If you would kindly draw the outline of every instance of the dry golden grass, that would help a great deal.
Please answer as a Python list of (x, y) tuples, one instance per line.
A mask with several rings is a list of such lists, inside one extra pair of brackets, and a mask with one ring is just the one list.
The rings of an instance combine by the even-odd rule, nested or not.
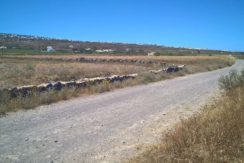
[(0, 78), (0, 88), (5, 88), (17, 86), (28, 85), (32, 84), (34, 85), (51, 81), (65, 80), (73, 80), (83, 78), (87, 78), (101, 76), (107, 76), (115, 74), (118, 75), (134, 73), (138, 73), (148, 71), (151, 67), (138, 66), (134, 65), (112, 64), (97, 64), (89, 63), (67, 62), (43, 61), (29, 61), (17, 59), (0, 59), (0, 71), (1, 69)]
[(119, 82), (109, 83), (106, 81), (100, 84), (94, 85), (89, 86), (85, 88), (77, 88), (79, 89), (70, 88), (64, 89), (60, 91), (54, 91), (45, 92), (41, 93), (35, 92), (26, 97), (16, 97), (14, 98), (10, 96), (10, 94), (0, 90), (0, 115), (4, 115), (8, 112), (17, 111), (21, 109), (31, 109), (40, 105), (50, 104), (51, 103), (63, 100), (67, 100), (76, 97), (80, 96), (84, 96), (92, 94), (101, 93), (116, 89), (122, 88), (130, 86), (134, 86), (140, 84), (146, 84), (151, 82), (158, 81), (164, 79), (173, 77), (168, 74), (162, 75), (156, 75), (149, 73), (142, 73), (138, 78), (134, 79), (130, 79), (125, 81)]
[(33, 55), (11, 56), (14, 57), (20, 57), (29, 58), (43, 58), (41, 59), (49, 58), (60, 59), (64, 58), (66, 59), (70, 58), (74, 59), (82, 57), (86, 58), (90, 58), (109, 59), (118, 59), (137, 60), (148, 60), (164, 62), (171, 63), (190, 63), (190, 64), (208, 61), (213, 62), (219, 61), (218, 62), (229, 60), (229, 57), (227, 56), (131, 56), (119, 55), (121, 56), (115, 55), (85, 55), (81, 54), (83, 55)]
[[(12, 98), (0, 89), (0, 115), (10, 111), (16, 111), (20, 109), (29, 109), (44, 104), (48, 104), (62, 100), (66, 100), (75, 97), (84, 95), (104, 92), (112, 89), (121, 88), (128, 86), (132, 86), (140, 84), (145, 84), (161, 80), (198, 72), (202, 72), (216, 69), (228, 66), (234, 63), (234, 61), (228, 58), (218, 59), (209, 61), (209, 57), (205, 60), (206, 57), (198, 57), (199, 60), (193, 58), (189, 60), (197, 60), (192, 63), (183, 61), (177, 64), (187, 64), (185, 69), (176, 73), (169, 74), (165, 73), (155, 75), (155, 74), (144, 72), (150, 69), (160, 68), (158, 67), (138, 66), (134, 65), (112, 64), (78, 63), (80, 62), (65, 62), (58, 60), (48, 60), (47, 57), (78, 57), (77, 56), (27, 56), (35, 58), (30, 60), (20, 57), (1, 58), (0, 63), (0, 68), (1, 72), (0, 77), (0, 88), (6, 88), (20, 85), (39, 84), (45, 82), (60, 80), (66, 80), (79, 79), (85, 77), (90, 77), (117, 74), (121, 74), (140, 73), (139, 77), (133, 80), (128, 80), (123, 82), (109, 83), (104, 83), (80, 89), (65, 89), (61, 91), (52, 91), (44, 93), (34, 93), (27, 97), (22, 97)], [(44, 60), (36, 60), (36, 57), (44, 57)], [(110, 56), (99, 56), (102, 57), (112, 57)], [(141, 57), (147, 59), (149, 57)], [(187, 60), (186, 59), (177, 59), (180, 60)], [(123, 55), (118, 57), (124, 57)]]
[[(159, 65), (144, 66), (119, 64), (111, 63), (105, 63), (101, 64), (73, 62), (66, 62), (58, 60), (50, 60), (50, 58), (54, 59), (86, 57), (87, 58), (119, 59), (136, 60), (151, 60), (162, 62), (166, 62), (172, 64), (186, 64), (188, 73), (193, 73), (206, 71), (213, 70), (227, 66), (228, 66), (234, 63), (232, 58), (221, 56), (162, 56), (157, 57), (137, 56), (105, 56), (71, 55), (36, 55), (34, 56), (12, 56), (14, 57), (9, 56), (6, 58), (1, 58), (0, 63), (0, 68), (1, 72), (0, 77), (0, 88), (5, 88), (17, 86), (34, 84), (38, 84), (51, 81), (64, 80), (73, 80), (88, 77), (106, 76), (115, 74), (118, 75), (122, 74), (139, 73), (147, 71), (151, 69), (155, 69), (160, 68)], [(41, 59), (43, 60), (36, 60)]]
[(174, 130), (166, 135), (159, 144), (151, 147), (150, 149), (129, 161), (131, 163), (144, 163), (181, 162), (202, 162), (206, 163), (213, 162), (244, 162), (244, 84), (243, 86), (244, 78), (244, 70), (238, 80), (233, 80), (237, 77), (227, 77), (228, 79), (232, 78), (233, 88), (229, 90), (229, 81), (225, 80), (221, 80), (222, 86), (226, 86), (227, 90), (222, 96), (204, 107), (201, 112), (186, 120), (184, 120), (174, 128)]

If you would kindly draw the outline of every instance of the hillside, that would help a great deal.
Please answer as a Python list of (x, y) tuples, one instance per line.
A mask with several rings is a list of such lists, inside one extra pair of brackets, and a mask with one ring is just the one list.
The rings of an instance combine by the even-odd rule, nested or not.
[(43, 37), (27, 35), (10, 34), (0, 33), (0, 46), (6, 46), (5, 54), (38, 54), (46, 52), (48, 46), (53, 48), (56, 53), (84, 53), (88, 54), (97, 53), (101, 53), (124, 54), (132, 54), (145, 55), (150, 52), (154, 52), (159, 55), (194, 55), (205, 54), (209, 55), (214, 54), (230, 54), (230, 52), (214, 50), (198, 49), (180, 48), (161, 46), (157, 45), (139, 44), (114, 43), (97, 42), (77, 41), (68, 40)]

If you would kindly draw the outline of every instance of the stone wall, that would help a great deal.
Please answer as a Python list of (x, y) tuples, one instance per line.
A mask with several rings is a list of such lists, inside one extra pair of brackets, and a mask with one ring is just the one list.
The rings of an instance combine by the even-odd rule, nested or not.
[(87, 57), (71, 58), (39, 58), (21, 57), (10, 57), (4, 56), (4, 58), (21, 59), (19, 58), (26, 60), (51, 60), (56, 61), (73, 62), (91, 63), (111, 63), (128, 64), (145, 65), (150, 65), (154, 64), (161, 65), (168, 65), (164, 62), (155, 61), (149, 60), (143, 60), (129, 59), (125, 59), (107, 58), (91, 58)]
[[(106, 81), (110, 83), (116, 82), (120, 82), (125, 80), (137, 78), (138, 74), (130, 74), (128, 75), (114, 75), (107, 77), (106, 77), (86, 78), (78, 80), (70, 81), (61, 81), (45, 83), (38, 85), (30, 85), (0, 90), (2, 92), (7, 93), (11, 95), (11, 97), (23, 96), (27, 96), (32, 93), (36, 93), (47, 92), (53, 90), (57, 91), (61, 90), (65, 88), (86, 88), (84, 87), (95, 85), (103, 82)], [(175, 66), (177, 65), (171, 65), (173, 66), (169, 66), (166, 68), (157, 70), (153, 70), (149, 71), (151, 73), (158, 74), (163, 72), (170, 73), (176, 72), (182, 70), (185, 66), (186, 65), (181, 65)]]
[(65, 59), (63, 60), (73, 61), (71, 60), (75, 61), (89, 63), (115, 63), (128, 64), (132, 64), (143, 65), (147, 64), (145, 65), (157, 64), (162, 65), (166, 65), (166, 63), (162, 62), (154, 61), (150, 60), (146, 61), (148, 60), (141, 60), (125, 59), (114, 59), (116, 58), (110, 59), (95, 58), (91, 58), (81, 57), (82, 58), (72, 59)]
[(156, 74), (158, 74), (162, 72), (170, 73), (177, 72), (181, 70), (186, 66), (184, 65), (170, 65), (172, 66), (168, 66), (168, 67), (157, 70), (152, 70), (148, 72), (150, 72)]
[(133, 79), (137, 77), (139, 75), (137, 74), (132, 74), (128, 75), (115, 75), (108, 77), (104, 77), (88, 78), (72, 81), (59, 81), (55, 82), (45, 83), (38, 85), (30, 85), (18, 87), (11, 88), (2, 90), (3, 92), (8, 93), (13, 97), (22, 96), (26, 96), (30, 94), (35, 92), (39, 93), (54, 90), (58, 91), (63, 89), (64, 88), (86, 88), (84, 87), (95, 85), (103, 82), (106, 81), (110, 83), (127, 80), (128, 79)]

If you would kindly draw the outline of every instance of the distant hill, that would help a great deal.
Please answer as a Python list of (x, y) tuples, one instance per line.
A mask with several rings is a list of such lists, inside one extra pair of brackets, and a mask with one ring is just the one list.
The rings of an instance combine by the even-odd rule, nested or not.
[(94, 53), (98, 53), (125, 54), (145, 55), (153, 51), (156, 55), (192, 55), (209, 54), (207, 55), (216, 54), (230, 54), (230, 52), (224, 51), (214, 50), (198, 49), (180, 48), (161, 46), (157, 45), (139, 44), (114, 43), (97, 42), (77, 41), (68, 40), (43, 37), (27, 35), (10, 34), (0, 33), (0, 46), (6, 46), (7, 48), (6, 52), (17, 54), (38, 54), (47, 52), (47, 47), (52, 47), (56, 53), (87, 53), (85, 54)]

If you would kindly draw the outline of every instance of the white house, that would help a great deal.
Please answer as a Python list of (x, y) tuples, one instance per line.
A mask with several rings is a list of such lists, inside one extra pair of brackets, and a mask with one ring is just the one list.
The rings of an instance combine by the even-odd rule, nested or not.
[(148, 56), (155, 56), (156, 52), (150, 52), (149, 51)]
[(73, 49), (75, 47), (72, 45), (67, 46), (71, 49)]
[(7, 47), (5, 46), (0, 46), (0, 49), (7, 49)]
[(54, 52), (56, 50), (51, 46), (47, 46), (47, 52)]

